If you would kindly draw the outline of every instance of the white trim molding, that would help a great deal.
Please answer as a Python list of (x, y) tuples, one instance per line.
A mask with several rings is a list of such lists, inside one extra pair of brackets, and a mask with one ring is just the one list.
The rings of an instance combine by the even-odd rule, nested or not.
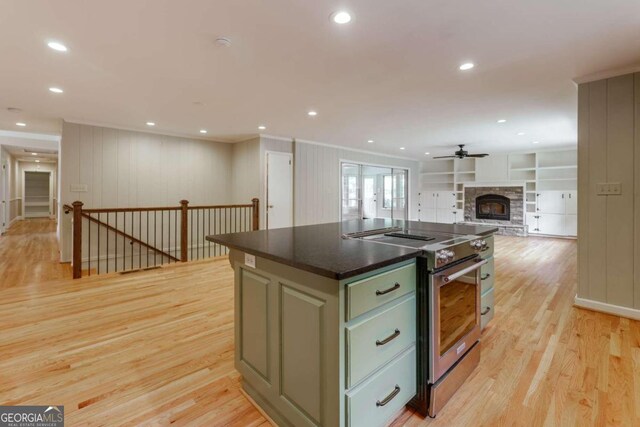
[(598, 301), (582, 298), (575, 296), (574, 305), (578, 307), (609, 314), (632, 319), (635, 320), (640, 320), (640, 310), (632, 308), (619, 306)]

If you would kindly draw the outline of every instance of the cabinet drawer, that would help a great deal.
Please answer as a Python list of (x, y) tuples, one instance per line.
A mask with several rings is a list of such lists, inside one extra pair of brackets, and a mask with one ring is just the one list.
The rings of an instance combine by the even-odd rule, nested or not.
[(486, 259), (493, 256), (494, 250), (494, 237), (493, 235), (491, 236), (487, 236), (482, 239), (486, 241), (488, 248), (484, 251), (480, 252), (480, 256), (484, 259)]
[(415, 290), (416, 282), (416, 265), (413, 263), (390, 271), (352, 283), (347, 285), (347, 321), (354, 318), (399, 297)]
[(494, 258), (490, 257), (487, 264), (483, 265), (481, 268), (481, 292), (482, 294), (486, 293), (489, 289), (493, 289), (494, 285)]
[(349, 388), (358, 383), (376, 369), (388, 362), (416, 341), (416, 298), (413, 294), (411, 297), (395, 305), (368, 319), (346, 328), (347, 350), (347, 387)]
[(359, 387), (347, 394), (347, 425), (351, 427), (364, 426), (368, 427), (385, 426), (396, 414), (416, 393), (416, 350), (413, 346), (379, 372), (375, 374)]
[(492, 320), (495, 314), (494, 299), (494, 290), (493, 288), (481, 296), (481, 329), (484, 329), (488, 323)]

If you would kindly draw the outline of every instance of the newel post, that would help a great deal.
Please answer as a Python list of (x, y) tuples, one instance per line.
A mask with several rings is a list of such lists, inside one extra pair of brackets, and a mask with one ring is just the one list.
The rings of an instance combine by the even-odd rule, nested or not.
[(73, 226), (72, 237), (73, 235), (72, 244), (72, 264), (73, 278), (77, 279), (82, 277), (82, 211), (83, 203), (80, 201), (76, 201), (72, 203), (73, 209), (73, 221), (72, 228)]
[(188, 202), (187, 200), (180, 200), (181, 208), (181, 233), (180, 231), (181, 241), (180, 245), (181, 249), (181, 254), (180, 258), (181, 262), (188, 262)]
[(257, 198), (253, 198), (252, 200), (253, 220), (253, 231), (259, 230), (259, 199)]

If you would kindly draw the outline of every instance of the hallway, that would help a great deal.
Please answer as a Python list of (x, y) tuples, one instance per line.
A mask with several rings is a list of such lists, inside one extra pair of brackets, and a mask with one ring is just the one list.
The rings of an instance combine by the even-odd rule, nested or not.
[(60, 264), (59, 259), (59, 252), (56, 237), (56, 221), (48, 219), (29, 219), (15, 222), (4, 235), (0, 236), (0, 289), (4, 289), (19, 286), (37, 284), (51, 280), (71, 278), (71, 268), (69, 264)]

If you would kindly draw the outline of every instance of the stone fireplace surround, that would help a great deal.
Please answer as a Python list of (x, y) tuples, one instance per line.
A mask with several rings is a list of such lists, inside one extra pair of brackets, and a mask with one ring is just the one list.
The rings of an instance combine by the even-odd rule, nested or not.
[[(498, 226), (499, 230), (498, 234), (520, 236), (528, 236), (528, 228), (524, 222), (525, 209), (524, 196), (524, 186), (504, 185), (491, 186), (465, 186), (464, 191), (464, 221), (468, 223), (481, 224), (490, 224)], [(476, 218), (476, 197), (492, 194), (507, 197), (510, 201), (510, 220), (480, 219)]]

